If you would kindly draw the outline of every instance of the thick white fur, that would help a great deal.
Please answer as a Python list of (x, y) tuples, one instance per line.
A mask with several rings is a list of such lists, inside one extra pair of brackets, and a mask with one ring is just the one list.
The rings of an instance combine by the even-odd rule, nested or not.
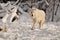
[(28, 11), (30, 15), (34, 15), (32, 16), (31, 16), (33, 20), (34, 24), (33, 22), (33, 26), (32, 29), (35, 29), (35, 27), (37, 24), (38, 22), (41, 28), (42, 27), (45, 20), (45, 12), (42, 10), (40, 10), (34, 7), (31, 7), (33, 8)]

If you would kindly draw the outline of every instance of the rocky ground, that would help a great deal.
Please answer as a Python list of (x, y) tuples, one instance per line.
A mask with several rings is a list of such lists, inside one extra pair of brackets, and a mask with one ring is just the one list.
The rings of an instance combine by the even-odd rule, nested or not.
[[(22, 14), (21, 16), (20, 14), (20, 19), (19, 19), (12, 23), (9, 23), (9, 20), (6, 25), (8, 26), (6, 26), (7, 28), (7, 32), (0, 32), (0, 40), (60, 40), (60, 23), (58, 22), (59, 23), (53, 22), (54, 23), (50, 22), (46, 23), (46, 21), (44, 24), (41, 30), (40, 28), (39, 30), (38, 26), (37, 24), (37, 28), (35, 30), (31, 30), (33, 23), (33, 22), (29, 15), (27, 14)], [(0, 27), (2, 27), (2, 23), (0, 19)]]

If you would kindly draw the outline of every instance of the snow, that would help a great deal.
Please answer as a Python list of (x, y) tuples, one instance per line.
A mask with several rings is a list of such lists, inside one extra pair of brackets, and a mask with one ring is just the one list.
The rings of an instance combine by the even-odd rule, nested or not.
[[(38, 27), (34, 30), (31, 30), (33, 23), (33, 22), (29, 15), (27, 14), (24, 14), (20, 15), (20, 18), (12, 23), (7, 22), (6, 24), (7, 30), (7, 32), (0, 32), (0, 40), (59, 40), (60, 38), (60, 22), (45, 22), (42, 28), (43, 29), (39, 29), (39, 25), (36, 26)], [(0, 26), (2, 27), (2, 22), (0, 22)]]

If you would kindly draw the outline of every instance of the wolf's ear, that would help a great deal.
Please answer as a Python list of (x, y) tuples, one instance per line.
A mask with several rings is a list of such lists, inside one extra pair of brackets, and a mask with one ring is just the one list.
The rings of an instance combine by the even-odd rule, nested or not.
[(36, 10), (36, 7), (34, 6), (33, 5), (32, 10)]

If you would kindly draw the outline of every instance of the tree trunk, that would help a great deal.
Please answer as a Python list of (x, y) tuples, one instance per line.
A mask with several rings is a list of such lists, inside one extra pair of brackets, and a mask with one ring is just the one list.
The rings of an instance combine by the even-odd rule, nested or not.
[(53, 0), (53, 7), (52, 14), (52, 18), (51, 20), (53, 23), (54, 19), (54, 12), (55, 4), (55, 0)]

